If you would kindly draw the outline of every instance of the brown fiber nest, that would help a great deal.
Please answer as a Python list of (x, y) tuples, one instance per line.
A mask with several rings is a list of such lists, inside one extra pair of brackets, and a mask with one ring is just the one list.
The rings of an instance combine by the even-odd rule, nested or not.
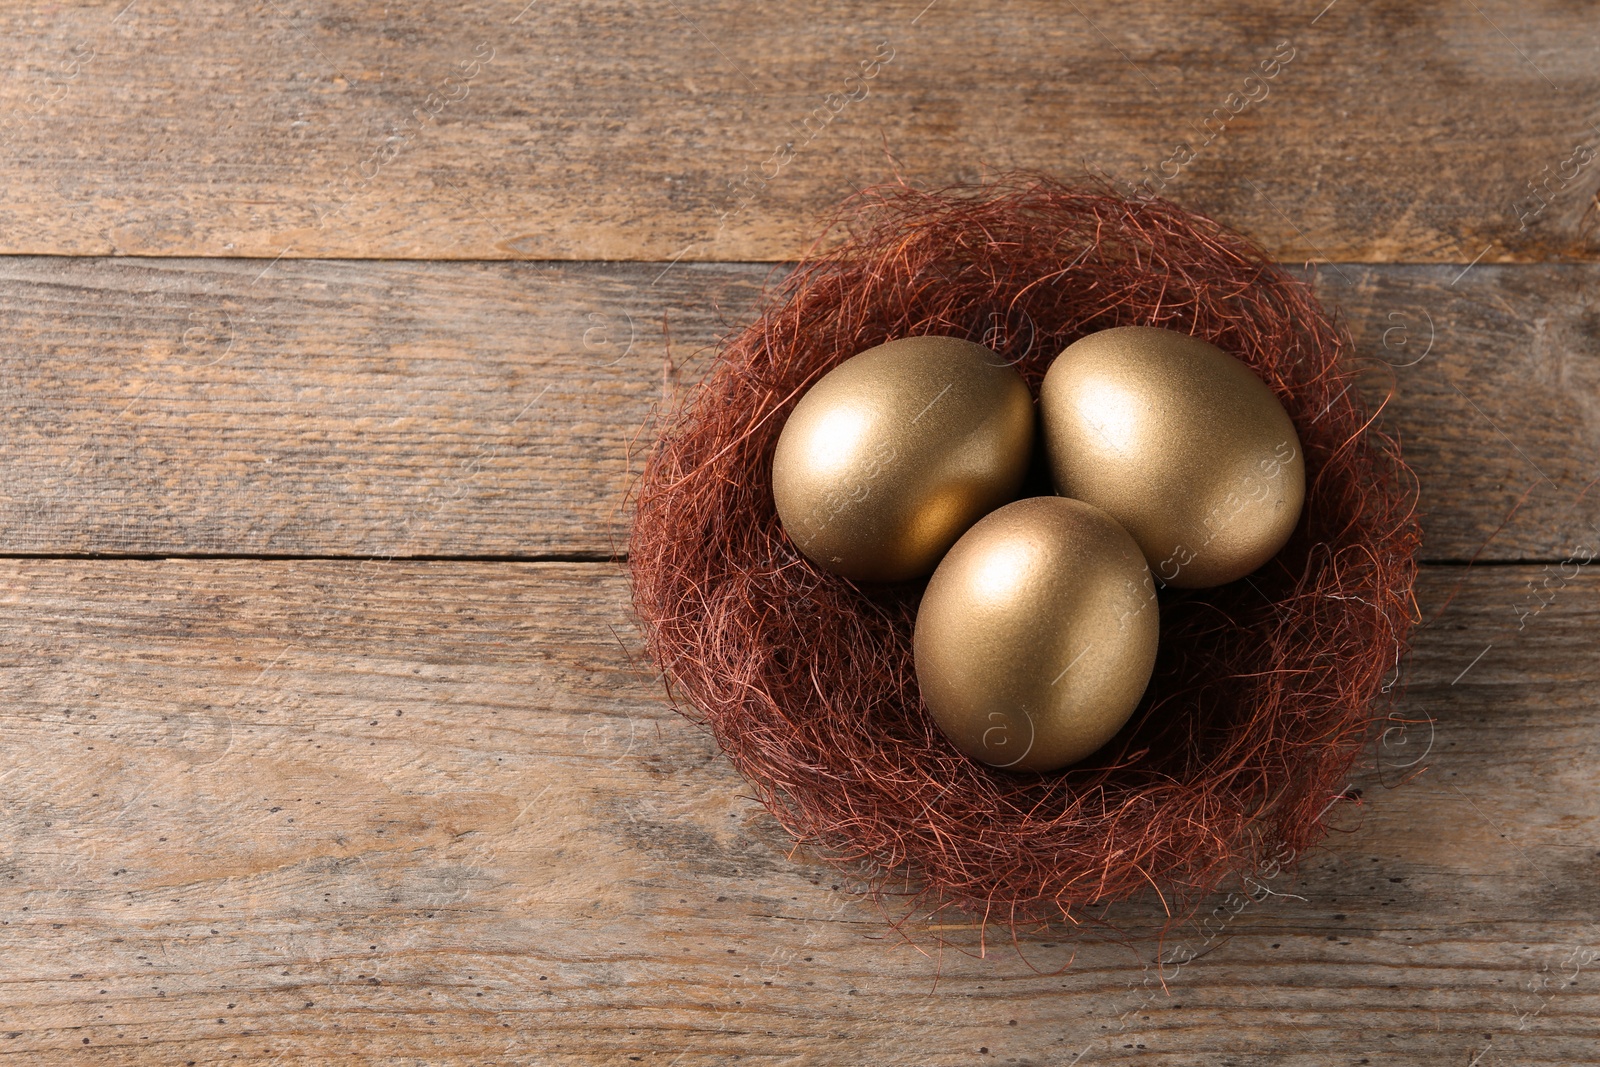
[[(639, 482), (629, 554), (634, 600), (651, 652), (684, 712), (704, 724), (780, 823), (819, 854), (849, 868), (907, 880), (923, 901), (1009, 922), (1068, 916), (1155, 889), (1169, 914), (1184, 914), (1226, 878), (1255, 870), (1272, 854), (1300, 854), (1324, 835), (1323, 814), (1340, 793), (1379, 715), (1380, 690), (1407, 645), (1418, 544), (1414, 482), (1393, 441), (1374, 430), (1345, 355), (1352, 344), (1303, 282), (1276, 268), (1250, 240), (1162, 199), (1125, 199), (1103, 183), (1021, 176), (937, 193), (893, 185), (864, 192), (841, 209), (844, 243), (807, 259), (772, 291), (758, 319), (722, 344), (701, 387), (668, 420)], [(788, 411), (811, 384), (845, 358), (893, 338), (936, 333), (984, 342), (1013, 362), (1035, 392), (1051, 359), (1078, 336), (1130, 323), (1163, 326), (1195, 334), (1244, 359), (1275, 389), (1298, 428), (1307, 462), (1307, 503), (1294, 540), (1254, 576), (1214, 590), (1161, 593), (1161, 652), (1147, 695), (1127, 727), (1095, 757), (1064, 772), (1040, 776), (995, 770), (962, 757), (942, 738), (920, 702), (910, 640), (921, 584), (868, 587), (820, 571), (796, 551), (775, 516), (770, 477), (773, 448)]]

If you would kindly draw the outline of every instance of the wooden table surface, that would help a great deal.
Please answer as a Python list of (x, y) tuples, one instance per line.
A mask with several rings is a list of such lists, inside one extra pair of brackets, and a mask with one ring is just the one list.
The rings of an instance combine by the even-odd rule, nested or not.
[[(0, 316), (0, 1062), (128, 1064), (1404, 1064), (1600, 1064), (1600, 566), (1600, 327), (1600, 7), (1584, 0), (1259, 0), (1211, 7), (1081, 0), (739, 3), (735, 0), (403, 2), (88, 0), (0, 8)], [(1228, 898), (1156, 949), (1004, 932), (913, 913), (898, 933), (855, 883), (793, 849), (704, 735), (669, 708), (628, 613), (625, 492), (650, 442), (651, 411), (695, 383), (717, 338), (742, 323), (830, 206), (860, 186), (892, 178), (938, 186), (1020, 166), (1136, 181), (1257, 236), (1280, 261), (1306, 271), (1357, 338), (1366, 391), (1416, 467), (1426, 533), (1419, 630), (1394, 721), (1328, 817), (1337, 830), (1291, 874)], [(1116, 912), (1134, 927), (1159, 917), (1148, 900)]]

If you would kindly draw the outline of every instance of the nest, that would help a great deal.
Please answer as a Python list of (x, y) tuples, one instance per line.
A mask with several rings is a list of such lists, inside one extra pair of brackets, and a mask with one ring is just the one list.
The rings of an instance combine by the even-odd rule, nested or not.
[[(923, 901), (1009, 922), (1103, 914), (1105, 905), (1155, 890), (1170, 915), (1184, 913), (1228, 878), (1313, 845), (1377, 721), (1386, 681), (1406, 649), (1420, 531), (1414, 519), (1415, 485), (1394, 441), (1377, 431), (1357, 391), (1347, 332), (1324, 311), (1306, 283), (1282, 271), (1251, 241), (1164, 199), (1126, 199), (1102, 183), (1024, 176), (934, 193), (891, 184), (851, 198), (835, 223), (843, 242), (809, 257), (771, 291), (757, 320), (723, 343), (699, 389), (671, 415), (639, 481), (629, 555), (635, 609), (677, 707), (703, 724), (783, 827), (821, 856), (858, 872), (865, 866), (881, 889), (902, 876)], [(890, 339), (933, 333), (968, 338), (1001, 352), (1036, 392), (1052, 357), (1084, 333), (1136, 323), (1190, 332), (1243, 359), (1276, 391), (1298, 429), (1307, 465), (1307, 498), (1298, 532), (1276, 558), (1248, 579), (1210, 590), (1161, 592), (1161, 651), (1147, 695), (1126, 727), (1094, 757), (1054, 775), (1012, 774), (965, 759), (942, 738), (919, 698), (910, 646), (921, 583), (870, 587), (824, 573), (799, 554), (779, 524), (771, 495), (771, 456), (786, 415), (809, 386), (844, 359)]]

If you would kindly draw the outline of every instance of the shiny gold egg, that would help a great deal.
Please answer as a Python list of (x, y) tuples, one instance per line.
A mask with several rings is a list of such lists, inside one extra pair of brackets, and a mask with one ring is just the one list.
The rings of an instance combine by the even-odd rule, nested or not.
[(1050, 366), (1041, 389), (1040, 414), (1049, 464), (1057, 492), (1101, 507), (1123, 525), (1140, 545), (1155, 576), (1161, 583), (1188, 588), (1216, 586), (1243, 577), (1261, 566), (1284, 545), (1297, 525), (1305, 494), (1305, 467), (1296, 429), (1273, 391), (1242, 362), (1199, 338), (1153, 327), (1122, 327), (1089, 334), (1067, 347)]
[(938, 726), (960, 751), (989, 765), (1026, 771), (1050, 771), (1078, 761), (1102, 747), (1129, 719), (1148, 685), (1156, 656), (1159, 612), (1154, 584), (1138, 544), (1107, 513), (1079, 500), (1048, 496), (1019, 500), (984, 517), (958, 540), (932, 574), (918, 610), (913, 641), (914, 667), (924, 701)]
[(1015, 497), (1026, 472), (1033, 437), (1034, 409), (1027, 385), (996, 353), (978, 344), (951, 337), (925, 336), (891, 341), (847, 359), (816, 382), (797, 403), (781, 431), (773, 461), (773, 494), (781, 524), (800, 551), (825, 569), (859, 581), (900, 581), (929, 574), (952, 543), (977, 519)]

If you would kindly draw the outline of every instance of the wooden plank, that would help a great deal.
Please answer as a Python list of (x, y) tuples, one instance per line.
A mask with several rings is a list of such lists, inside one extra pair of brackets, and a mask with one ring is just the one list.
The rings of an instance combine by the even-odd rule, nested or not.
[(1350, 326), (1360, 359), (1370, 368), (1363, 391), (1371, 406), (1388, 403), (1383, 424), (1398, 437), (1419, 481), (1425, 556), (1435, 559), (1559, 560), (1600, 549), (1600, 502), (1592, 491), (1600, 475), (1600, 305), (1593, 268), (1556, 266), (1499, 268), (1412, 267), (1365, 269), (1340, 266), (1321, 272), (1319, 291), (1327, 306), (1338, 310)]
[[(1036, 933), (1013, 945), (944, 917), (935, 936), (913, 915), (907, 944), (853, 885), (790, 846), (699, 731), (667, 710), (626, 623), (625, 580), (606, 564), (0, 560), (1, 751), (0, 1050), (35, 1064), (237, 1062), (246, 1064), (715, 1062), (968, 1064), (1138, 1061), (1158, 1064), (1593, 1063), (1600, 1044), (1599, 799), (1592, 770), (1600, 665), (1589, 651), (1600, 616), (1600, 582), (1591, 566), (1557, 578), (1535, 567), (1427, 568), (1418, 593), (1431, 623), (1420, 635), (1394, 733), (1356, 780), (1364, 795), (1329, 814), (1340, 828), (1297, 874), (1264, 879), (1258, 896), (1221, 903), (1210, 927), (1179, 931), (1159, 968), (1149, 946), (1068, 945)], [(1552, 595), (1542, 612), (1518, 616), (1531, 584)], [(1144, 902), (1117, 913), (1136, 927), (1159, 914)]]
[(764, 272), (746, 267), (682, 267), (651, 289), (661, 266), (378, 264), (282, 261), (268, 269), (249, 261), (13, 260), (4, 263), (7, 318), (28, 347), (9, 350), (4, 370), (6, 550), (50, 553), (120, 551), (397, 555), (609, 553), (625, 527), (619, 498), (628, 482), (628, 457), (663, 386), (664, 327), (684, 352), (716, 336), (720, 303), (742, 314)]
[(1090, 0), (1063, 9), (1047, 0), (980, 6), (910, 0), (865, 7), (812, 0), (797, 5), (471, 2), (326, 5), (114, 0), (89, 6), (11, 7), (0, 15), (0, 52), (16, 74), (0, 85), (1, 252), (140, 255), (765, 260), (794, 259), (819, 216), (856, 187), (894, 176), (938, 186), (1009, 168), (1101, 171), (1131, 185), (1140, 181), (1258, 236), (1282, 260), (1484, 262), (1594, 257), (1600, 79), (1584, 14), (1562, 2), (1331, 4), (1257, 0), (1224, 11)]
[[(0, 260), (0, 313), (13, 341), (0, 356), (0, 552), (417, 556), (603, 556), (623, 547), (628, 521), (623, 499), (651, 439), (652, 407), (698, 380), (709, 345), (750, 318), (764, 280), (782, 275), (763, 265), (572, 264), (560, 265), (15, 258)], [(1385, 425), (1400, 436), (1418, 474), (1428, 557), (1560, 560), (1595, 544), (1600, 501), (1582, 492), (1600, 473), (1600, 266), (1571, 264), (1511, 267), (1337, 266), (1318, 274), (1321, 295), (1350, 322), (1373, 404), (1394, 390)]]

